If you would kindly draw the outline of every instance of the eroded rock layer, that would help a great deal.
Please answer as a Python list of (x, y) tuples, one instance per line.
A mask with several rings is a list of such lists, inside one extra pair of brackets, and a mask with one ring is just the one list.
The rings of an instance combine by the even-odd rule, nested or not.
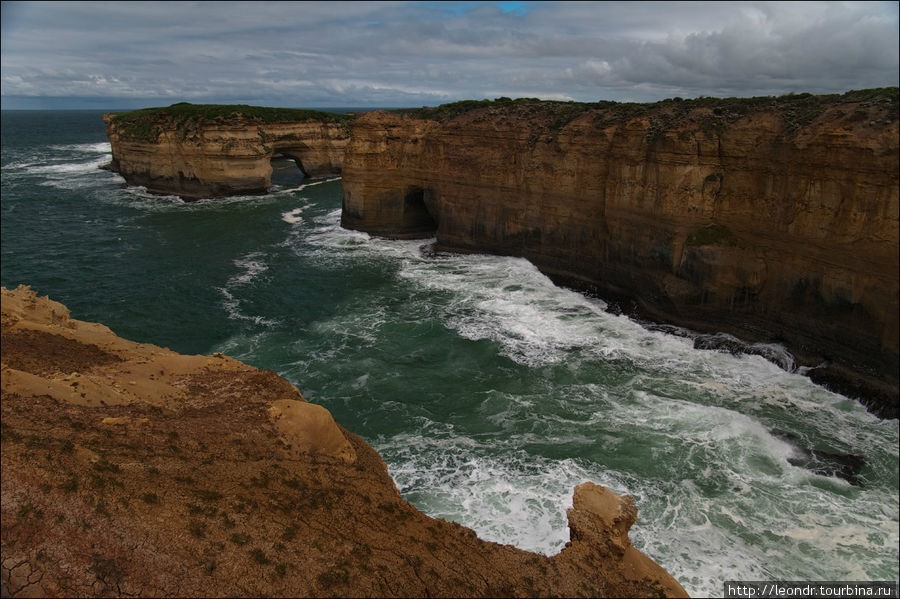
[(627, 534), (637, 515), (633, 500), (587, 482), (576, 488), (569, 516), (571, 542), (552, 558), (480, 540), (470, 529), (422, 514), (401, 498), (379, 455), (361, 439), (339, 426), (325, 408), (306, 403), (298, 390), (271, 371), (261, 371), (224, 356), (183, 356), (159, 347), (122, 340), (102, 325), (73, 320), (64, 306), (21, 287), (13, 291), (0, 288), (2, 303), (2, 429), (0, 593), (5, 597), (88, 596), (383, 596), (387, 597), (562, 596), (572, 597), (687, 596), (675, 579), (632, 546)]
[(308, 177), (340, 175), (345, 147), (349, 139), (349, 129), (344, 121), (311, 118), (287, 122), (267, 122), (239, 116), (222, 120), (201, 119), (187, 125), (174, 119), (159, 119), (150, 135), (136, 135), (130, 130), (134, 127), (116, 121), (114, 114), (106, 114), (104, 119), (112, 150), (112, 161), (108, 168), (122, 175), (129, 185), (143, 186), (153, 193), (177, 195), (187, 200), (228, 196), (266, 193), (271, 183), (272, 157), (292, 158)]
[(727, 331), (749, 341), (782, 342), (806, 365), (817, 367), (810, 376), (861, 397), (879, 414), (896, 418), (898, 390), (898, 143), (897, 88), (827, 97), (803, 95), (775, 99), (668, 101), (653, 105), (588, 106), (574, 113), (563, 104), (500, 100), (450, 114), (440, 109), (403, 114), (371, 113), (356, 119), (344, 162), (342, 226), (389, 237), (436, 237), (438, 249), (524, 256), (556, 280), (598, 293), (643, 316), (705, 332)]

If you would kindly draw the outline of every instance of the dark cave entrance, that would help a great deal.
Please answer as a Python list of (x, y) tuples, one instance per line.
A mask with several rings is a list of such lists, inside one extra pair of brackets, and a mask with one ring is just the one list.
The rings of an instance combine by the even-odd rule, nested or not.
[(437, 229), (439, 225), (434, 214), (429, 208), (429, 204), (434, 204), (431, 190), (416, 186), (407, 189), (403, 203), (403, 230), (410, 234), (432, 235)]
[(300, 159), (292, 155), (281, 153), (275, 153), (271, 160), (272, 172), (270, 185), (286, 188), (295, 187), (301, 184), (303, 180), (307, 178), (307, 175)]

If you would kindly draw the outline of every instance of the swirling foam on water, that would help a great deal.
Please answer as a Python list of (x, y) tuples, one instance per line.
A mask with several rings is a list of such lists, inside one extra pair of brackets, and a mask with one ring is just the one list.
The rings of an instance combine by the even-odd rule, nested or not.
[(70, 152), (92, 154), (111, 154), (111, 144), (108, 142), (99, 142), (95, 143), (76, 144), (56, 145), (49, 146), (49, 149), (61, 152)]
[(25, 159), (12, 162), (4, 167), (4, 171), (25, 175), (36, 179), (38, 185), (67, 189), (84, 189), (96, 185), (98, 180), (108, 181), (120, 179), (118, 175), (98, 168), (110, 162), (111, 156), (110, 144), (107, 142), (90, 144), (73, 144), (48, 147), (54, 152), (33, 152)]
[(234, 320), (248, 321), (260, 326), (273, 327), (278, 326), (278, 320), (264, 317), (260, 315), (249, 315), (244, 313), (241, 308), (242, 300), (234, 295), (242, 288), (252, 285), (260, 276), (268, 270), (268, 265), (264, 262), (265, 256), (262, 252), (254, 251), (232, 262), (241, 271), (228, 279), (224, 287), (217, 288), (223, 298), (222, 305), (229, 317)]
[(282, 197), (280, 193), (276, 193), (260, 195), (244, 195), (215, 198), (203, 198), (195, 200), (187, 201), (176, 195), (169, 195), (150, 192), (144, 186), (127, 186), (118, 194), (112, 197), (110, 201), (151, 212), (226, 212), (237, 207), (244, 209), (268, 205), (277, 204), (281, 201)]
[[(428, 514), (460, 521), (488, 539), (550, 554), (557, 552), (567, 538), (565, 514), (574, 486), (588, 479), (635, 496), (641, 513), (631, 535), (636, 545), (671, 571), (693, 595), (718, 595), (725, 579), (896, 579), (898, 575), (897, 421), (878, 422), (852, 401), (826, 391), (758, 356), (695, 350), (693, 336), (646, 328), (628, 318), (604, 312), (604, 303), (555, 286), (525, 260), (490, 256), (421, 256), (420, 242), (380, 240), (339, 227), (340, 209), (318, 217), (322, 209), (296, 194), (311, 184), (259, 196), (190, 203), (121, 186), (121, 177), (95, 168), (108, 160), (106, 143), (63, 145), (43, 156), (32, 152), (14, 156), (2, 171), (5, 178), (92, 192), (92, 199), (147, 214), (272, 210), (272, 231), (284, 236), (232, 254), (219, 289), (221, 305), (237, 328), (221, 348), (251, 361), (266, 352), (283, 352), (278, 371), (305, 387), (308, 381), (320, 381), (322, 401), (347, 402), (350, 411), (378, 411), (410, 424), (402, 432), (368, 434), (369, 441), (382, 453), (401, 491)], [(411, 345), (414, 339), (390, 340), (410, 322), (410, 315), (424, 315), (469, 349), (495, 353), (495, 364), (471, 381), (456, 381), (440, 399), (450, 407), (450, 418), (435, 406), (412, 406), (393, 399), (388, 383), (403, 380), (402, 365), (378, 354), (388, 343)], [(296, 264), (351, 272), (353, 264), (383, 264), (403, 302), (386, 295), (341, 297), (341, 308), (297, 331), (270, 312), (254, 314), (254, 294), (277, 287), (280, 274), (274, 252), (296, 257)], [(789, 464), (797, 448), (774, 431), (790, 432), (806, 448), (866, 455), (861, 488)], [(425, 373), (436, 381), (454, 381), (456, 364), (450, 362)]]
[(496, 458), (499, 440), (481, 441), (449, 431), (442, 436), (427, 426), (427, 435), (405, 434), (375, 442), (375, 447), (389, 464), (392, 476), (405, 497), (431, 516), (461, 522), (477, 531), (482, 538), (499, 543), (511, 543), (520, 548), (551, 554), (561, 549), (568, 537), (563, 509), (571, 503), (572, 488), (586, 480), (597, 480), (596, 474), (573, 460), (553, 460), (537, 459), (515, 448), (514, 443), (505, 448), (502, 461)]
[(283, 213), (281, 217), (283, 221), (293, 225), (303, 223), (303, 219), (302, 214), (304, 210), (304, 207), (299, 207)]
[(234, 265), (245, 271), (230, 278), (227, 284), (229, 286), (246, 285), (250, 283), (260, 275), (268, 270), (268, 266), (264, 261), (264, 254), (258, 251), (254, 251), (241, 258), (237, 259), (233, 261)]
[[(691, 337), (648, 329), (628, 318), (607, 313), (602, 302), (555, 286), (526, 260), (491, 256), (442, 256), (426, 260), (417, 249), (422, 242), (387, 241), (340, 229), (332, 212), (306, 240), (306, 251), (341, 250), (335, 260), (377, 256), (400, 263), (398, 278), (419, 289), (429, 311), (463, 338), (495, 342), (500, 354), (531, 370), (565, 367), (584, 376), (580, 383), (554, 386), (552, 395), (519, 396), (485, 395), (482, 417), (497, 424), (529, 422), (525, 427), (508, 426), (502, 435), (479, 438), (443, 423), (423, 422), (427, 434), (402, 434), (375, 442), (403, 493), (430, 514), (463, 522), (486, 538), (549, 554), (559, 551), (567, 536), (564, 513), (574, 485), (589, 479), (636, 496), (642, 513), (633, 535), (636, 544), (671, 570), (694, 595), (716, 595), (725, 579), (890, 578), (899, 536), (896, 513), (869, 515), (871, 504), (897, 506), (894, 489), (856, 489), (840, 479), (822, 477), (787, 462), (798, 449), (772, 433), (774, 426), (791, 429), (813, 445), (832, 450), (865, 453), (867, 438), (879, 445), (897, 443), (897, 426), (878, 422), (863, 409), (793, 373), (779, 346), (767, 348), (784, 369), (760, 356), (696, 350)], [(553, 444), (580, 444), (581, 457), (558, 460), (523, 450), (533, 444)], [(612, 384), (591, 384), (592, 372), (611, 368), (622, 373)], [(650, 473), (628, 467), (642, 461), (655, 464)], [(853, 561), (835, 547), (853, 548)], [(810, 540), (830, 535), (832, 540), (822, 545)]]
[(330, 177), (312, 181), (300, 185), (296, 187), (286, 188), (282, 188), (278, 186), (274, 186), (271, 191), (279, 193), (290, 193), (304, 190), (309, 187), (333, 182), (341, 179), (341, 177)]
[(570, 292), (560, 291), (527, 260), (516, 258), (497, 259), (493, 257), (474, 256), (462, 259), (457, 257), (437, 259), (437, 264), (422, 260), (408, 260), (399, 275), (430, 290), (459, 293), (462, 297), (447, 307), (446, 324), (465, 338), (474, 340), (488, 339), (501, 345), (503, 354), (520, 364), (538, 366), (559, 363), (570, 358), (572, 351), (591, 347), (602, 353), (615, 351), (615, 340), (604, 336), (602, 325), (594, 319), (603, 312), (604, 303)]

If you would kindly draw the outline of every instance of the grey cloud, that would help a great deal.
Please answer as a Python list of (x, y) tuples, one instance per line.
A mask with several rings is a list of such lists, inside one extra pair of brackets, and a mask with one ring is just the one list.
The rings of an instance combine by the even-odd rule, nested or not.
[(506, 14), (489, 2), (458, 16), (449, 15), (446, 6), (425, 2), (79, 3), (4, 3), (2, 92), (4, 96), (46, 96), (143, 97), (195, 101), (218, 101), (251, 97), (278, 105), (414, 105), (466, 98), (527, 95), (551, 98), (649, 100), (672, 96), (751, 95), (796, 91), (835, 92), (853, 88), (898, 85), (898, 12), (896, 3), (618, 3), (566, 2), (534, 3), (524, 16)]

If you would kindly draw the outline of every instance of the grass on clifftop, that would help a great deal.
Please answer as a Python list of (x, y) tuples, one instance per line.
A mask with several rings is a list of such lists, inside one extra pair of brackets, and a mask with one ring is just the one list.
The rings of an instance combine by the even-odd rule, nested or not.
[(777, 109), (794, 129), (810, 123), (830, 106), (836, 104), (857, 103), (886, 108), (888, 120), (897, 120), (900, 95), (898, 86), (860, 90), (854, 90), (841, 94), (815, 95), (808, 93), (742, 98), (725, 98), (703, 97), (695, 99), (672, 98), (653, 103), (624, 103), (609, 101), (587, 102), (571, 102), (522, 98), (514, 99), (502, 97), (491, 100), (467, 100), (430, 107), (396, 111), (417, 118), (446, 122), (476, 110), (489, 109), (496, 113), (545, 120), (551, 128), (558, 129), (584, 112), (591, 110), (603, 110), (609, 120), (625, 120), (651, 114), (667, 113), (670, 119), (696, 109), (705, 108), (712, 110), (716, 122), (735, 120), (752, 112)]
[(354, 115), (349, 115), (302, 109), (260, 107), (247, 105), (192, 104), (186, 102), (180, 102), (167, 107), (148, 108), (115, 114), (110, 121), (119, 128), (119, 134), (125, 139), (155, 142), (160, 132), (167, 129), (181, 129), (186, 132), (204, 123), (228, 123), (240, 120), (261, 123), (289, 122), (314, 120), (323, 122), (346, 123), (353, 119)]

